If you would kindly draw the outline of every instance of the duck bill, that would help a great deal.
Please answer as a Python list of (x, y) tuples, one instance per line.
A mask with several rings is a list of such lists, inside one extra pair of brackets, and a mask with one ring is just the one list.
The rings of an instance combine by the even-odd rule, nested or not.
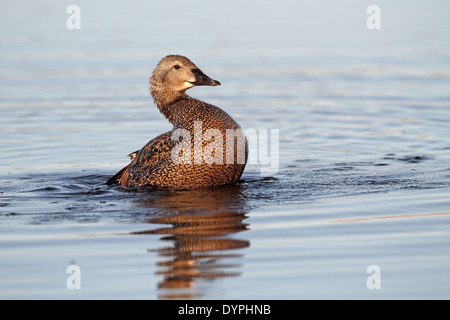
[(195, 86), (203, 86), (201, 85), (210, 86), (216, 86), (220, 85), (220, 82), (212, 79), (206, 75), (200, 70), (197, 69), (192, 71), (195, 77), (195, 81), (190, 83)]

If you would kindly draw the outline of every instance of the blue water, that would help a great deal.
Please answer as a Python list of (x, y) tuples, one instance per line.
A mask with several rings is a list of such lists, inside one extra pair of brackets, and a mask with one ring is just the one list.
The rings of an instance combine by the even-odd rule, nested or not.
[[(93, 1), (59, 2), (42, 0), (0, 3), (0, 297), (4, 299), (190, 299), (430, 299), (450, 298), (450, 141), (449, 137), (450, 103), (450, 3), (436, 0), (432, 6), (419, 1), (299, 1), (257, 2), (228, 1), (220, 4), (205, 1), (158, 3), (143, 1)], [(171, 128), (152, 102), (148, 89), (148, 79), (158, 60), (170, 53), (185, 55), (222, 86), (190, 89), (189, 94), (225, 109), (248, 132), (279, 131), (278, 152), (268, 153), (279, 161), (272, 169), (260, 162), (248, 165), (238, 185), (188, 191), (153, 191), (139, 192), (103, 185), (108, 178), (129, 162), (125, 155), (142, 147), (147, 141)], [(376, 3), (381, 9), (381, 30), (368, 30), (366, 8)], [(74, 4), (81, 8), (81, 30), (67, 29), (67, 6)], [(79, 266), (81, 289), (68, 289), (69, 265)], [(379, 266), (380, 274), (367, 273), (368, 266)], [(375, 275), (381, 287), (369, 289)]]

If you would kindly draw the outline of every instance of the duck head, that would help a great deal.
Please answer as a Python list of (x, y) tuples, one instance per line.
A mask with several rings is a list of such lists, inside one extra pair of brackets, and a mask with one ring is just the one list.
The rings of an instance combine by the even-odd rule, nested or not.
[(152, 94), (160, 92), (176, 92), (183, 93), (188, 89), (197, 86), (207, 85), (208, 86), (215, 86), (220, 85), (220, 82), (212, 79), (206, 75), (193, 63), (186, 57), (178, 55), (168, 55), (161, 60), (156, 67), (150, 79), (150, 90)]

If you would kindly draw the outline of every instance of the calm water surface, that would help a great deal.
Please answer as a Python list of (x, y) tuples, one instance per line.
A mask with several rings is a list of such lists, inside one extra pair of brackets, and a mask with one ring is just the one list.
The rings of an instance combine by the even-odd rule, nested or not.
[[(449, 3), (437, 0), (431, 7), (419, 1), (379, 1), (382, 29), (369, 31), (366, 26), (368, 1), (300, 1), (262, 2), (257, 9), (238, 0), (216, 5), (206, 1), (157, 4), (134, 0), (126, 3), (77, 1), (81, 9), (81, 30), (66, 29), (67, 3), (20, 1), (0, 5), (0, 235), (0, 298), (5, 299), (166, 299), (181, 298), (224, 299), (291, 299), (332, 298), (383, 299), (450, 298), (450, 36)], [(149, 139), (172, 128), (153, 104), (148, 92), (148, 78), (158, 61), (169, 52), (189, 56), (205, 73), (222, 82), (220, 87), (191, 89), (188, 94), (224, 108), (248, 131), (279, 130), (278, 165), (269, 172), (262, 162), (248, 165), (238, 185), (187, 191), (135, 191), (103, 185), (107, 179), (129, 162), (125, 155), (142, 147)], [(78, 265), (81, 271), (81, 289), (67, 289), (68, 265)], [(381, 289), (369, 289), (367, 268), (372, 265), (379, 266)]]

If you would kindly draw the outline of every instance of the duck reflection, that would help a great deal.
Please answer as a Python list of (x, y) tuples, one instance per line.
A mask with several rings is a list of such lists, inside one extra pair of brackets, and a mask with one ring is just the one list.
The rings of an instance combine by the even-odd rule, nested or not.
[(234, 185), (204, 189), (170, 192), (159, 192), (157, 196), (144, 200), (141, 204), (158, 210), (161, 214), (145, 221), (149, 223), (166, 226), (136, 233), (141, 234), (153, 234), (162, 235), (161, 240), (167, 242), (171, 242), (171, 246), (148, 250), (152, 252), (156, 251), (163, 260), (157, 263), (158, 269), (157, 274), (163, 276), (163, 280), (158, 284), (159, 298), (167, 299), (178, 298), (195, 298), (206, 294), (211, 288), (211, 280), (227, 277), (240, 276), (240, 264), (234, 262), (243, 255), (233, 250), (250, 246), (248, 241), (234, 238), (234, 234), (247, 229), (247, 224), (242, 222), (247, 218), (246, 214), (248, 211), (241, 185)]

